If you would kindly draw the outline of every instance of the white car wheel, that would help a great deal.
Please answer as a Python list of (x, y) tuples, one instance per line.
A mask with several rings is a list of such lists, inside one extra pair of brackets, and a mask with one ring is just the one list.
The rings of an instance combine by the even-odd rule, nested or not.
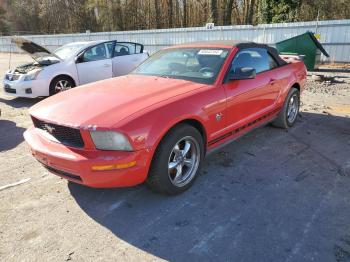
[(72, 88), (76, 86), (75, 85), (71, 78), (70, 78), (66, 76), (59, 76), (52, 80), (51, 84), (50, 85), (50, 96), (70, 89)]

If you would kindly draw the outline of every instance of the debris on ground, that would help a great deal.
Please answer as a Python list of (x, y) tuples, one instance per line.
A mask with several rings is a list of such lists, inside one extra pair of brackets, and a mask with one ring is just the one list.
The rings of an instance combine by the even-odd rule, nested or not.
[(330, 82), (334, 82), (335, 80), (335, 76), (333, 76), (319, 75), (313, 74), (311, 77), (311, 78), (313, 81), (324, 82), (328, 81)]
[(67, 258), (66, 261), (71, 261), (72, 260), (72, 256), (74, 253), (74, 251), (69, 253)]
[(23, 179), (17, 182), (5, 185), (0, 187), (0, 191), (13, 187), (23, 184), (31, 180), (31, 178), (25, 178), (27, 179)]

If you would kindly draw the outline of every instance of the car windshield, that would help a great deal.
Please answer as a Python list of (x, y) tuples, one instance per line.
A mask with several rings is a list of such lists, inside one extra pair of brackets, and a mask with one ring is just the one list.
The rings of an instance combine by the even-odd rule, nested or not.
[(230, 49), (214, 48), (170, 48), (159, 52), (152, 56), (139, 66), (133, 73), (134, 74), (159, 76), (187, 80), (195, 82), (211, 84), (215, 81), (224, 61)]
[(81, 48), (84, 46), (85, 46), (85, 44), (77, 43), (75, 44), (71, 44), (65, 45), (55, 50), (54, 53), (57, 56), (62, 59), (65, 59), (71, 56)]

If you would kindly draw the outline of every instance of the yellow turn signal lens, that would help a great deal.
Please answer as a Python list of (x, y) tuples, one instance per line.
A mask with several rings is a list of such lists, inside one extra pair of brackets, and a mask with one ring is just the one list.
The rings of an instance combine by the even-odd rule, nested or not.
[(132, 161), (132, 162), (120, 164), (110, 165), (103, 165), (93, 166), (90, 168), (94, 171), (104, 171), (120, 169), (124, 169), (132, 167), (136, 165), (136, 161)]

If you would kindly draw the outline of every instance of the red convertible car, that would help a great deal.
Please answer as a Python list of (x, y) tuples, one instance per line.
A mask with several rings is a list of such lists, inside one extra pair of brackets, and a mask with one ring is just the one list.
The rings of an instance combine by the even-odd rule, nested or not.
[(162, 193), (173, 194), (181, 193), (190, 187), (198, 174), (205, 155), (215, 149), (259, 126), (271, 122), (278, 127), (289, 128), (295, 123), (299, 111), (300, 95), (306, 80), (306, 70), (303, 62), (288, 63), (281, 59), (275, 49), (266, 45), (249, 42), (228, 41), (194, 43), (171, 47), (158, 52), (147, 60), (129, 75), (93, 83), (64, 92), (44, 100), (31, 108), (30, 112), (34, 125), (25, 132), (24, 136), (32, 151), (34, 157), (53, 173), (74, 182), (93, 187), (116, 187), (131, 186), (146, 182), (154, 190)]

